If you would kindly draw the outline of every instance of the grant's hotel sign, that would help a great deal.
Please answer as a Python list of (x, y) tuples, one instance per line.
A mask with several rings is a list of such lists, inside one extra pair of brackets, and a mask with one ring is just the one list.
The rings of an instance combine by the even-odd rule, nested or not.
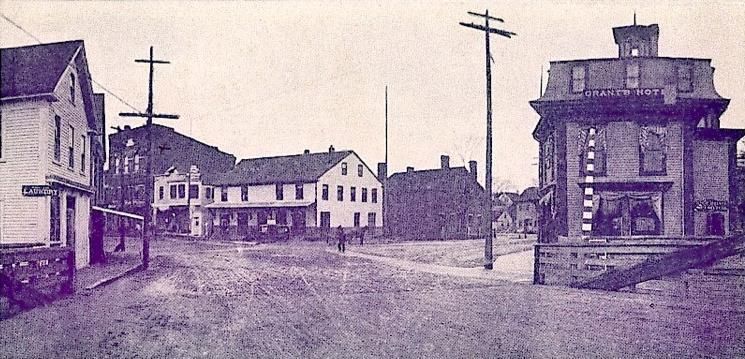
[(541, 117), (532, 135), (539, 143), (539, 170), (541, 197), (539, 241), (543, 243), (584, 243), (657, 239), (727, 236), (734, 218), (734, 179), (736, 143), (745, 133), (742, 129), (720, 129), (720, 118), (730, 102), (716, 92), (710, 59), (658, 57), (658, 25), (636, 25), (613, 28), (614, 39), (618, 47), (618, 57), (551, 62), (550, 74), (545, 92), (530, 104)]

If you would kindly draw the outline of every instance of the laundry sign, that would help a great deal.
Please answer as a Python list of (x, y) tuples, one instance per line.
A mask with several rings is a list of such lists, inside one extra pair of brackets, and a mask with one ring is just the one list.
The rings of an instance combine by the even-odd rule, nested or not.
[(59, 196), (59, 190), (55, 189), (48, 185), (22, 185), (22, 196), (34, 197), (55, 196)]

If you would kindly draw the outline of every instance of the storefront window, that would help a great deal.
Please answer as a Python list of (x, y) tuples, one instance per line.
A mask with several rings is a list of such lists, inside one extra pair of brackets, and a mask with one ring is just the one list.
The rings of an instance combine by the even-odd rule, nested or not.
[(657, 192), (602, 192), (594, 196), (593, 235), (606, 236), (662, 235), (662, 194)]

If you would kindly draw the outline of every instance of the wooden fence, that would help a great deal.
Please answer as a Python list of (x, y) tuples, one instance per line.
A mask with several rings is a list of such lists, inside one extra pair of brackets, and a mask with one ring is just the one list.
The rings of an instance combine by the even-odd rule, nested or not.
[(10, 306), (18, 306), (23, 310), (47, 303), (63, 295), (70, 294), (74, 292), (74, 277), (75, 273), (74, 252), (72, 248), (65, 247), (22, 249), (4, 249), (0, 255), (0, 297), (9, 302)]

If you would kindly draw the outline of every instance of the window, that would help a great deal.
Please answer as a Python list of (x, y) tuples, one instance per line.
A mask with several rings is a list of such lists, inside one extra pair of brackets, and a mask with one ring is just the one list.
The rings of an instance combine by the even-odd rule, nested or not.
[(362, 164), (359, 164), (357, 167), (357, 171), (358, 177), (363, 177), (363, 175), (364, 169)]
[(170, 185), (170, 198), (173, 199), (177, 198), (177, 186), (175, 185)]
[[(61, 119), (59, 116), (55, 116), (54, 123), (55, 128), (54, 129), (54, 160), (58, 162), (60, 161), (61, 151)], [(117, 169), (118, 167), (118, 161), (117, 163)], [(118, 174), (118, 169), (117, 172)]]
[(597, 206), (593, 211), (593, 235), (612, 236), (647, 235), (662, 235), (662, 194), (658, 192), (601, 192), (593, 196), (593, 201)]
[(59, 196), (54, 195), (50, 197), (50, 242), (60, 242), (60, 216), (61, 212), (60, 205), (60, 200)]
[(366, 188), (362, 188), (361, 197), (361, 201), (363, 202), (367, 202), (368, 200), (368, 189)]
[(163, 200), (164, 198), (164, 188), (163, 186), (159, 186), (159, 192), (158, 196), (159, 200)]
[(74, 128), (71, 126), (69, 127), (70, 131), (70, 144), (68, 150), (68, 166), (70, 169), (74, 169), (75, 165), (74, 148), (75, 144), (74, 142), (75, 136), (75, 132)]
[(329, 187), (327, 184), (323, 184), (322, 187), (322, 200), (328, 200), (329, 196)]
[[(578, 137), (579, 155), (579, 170), (581, 177), (590, 174), (597, 176), (605, 176), (607, 171), (607, 150), (606, 129), (603, 127), (595, 127), (595, 144), (593, 156), (593, 159), (588, 159), (589, 155), (587, 151), (590, 137), (590, 128), (581, 129)], [(588, 171), (588, 165), (591, 164), (592, 172)]]
[(677, 66), (677, 87), (678, 91), (683, 92), (691, 92), (693, 89), (693, 80), (692, 67), (689, 65)]
[(246, 185), (242, 185), (241, 188), (241, 201), (248, 201), (248, 186)]
[(542, 160), (543, 168), (543, 175), (545, 184), (552, 182), (555, 176), (554, 161), (554, 143), (553, 136), (548, 136), (543, 144), (543, 162)]
[(81, 136), (81, 163), (80, 170), (84, 175), (86, 164), (85, 166), (86, 160), (86, 155), (85, 157), (86, 151), (86, 136), (82, 135)]
[(344, 190), (343, 186), (337, 186), (337, 201), (343, 201), (344, 195)]
[(134, 166), (133, 173), (138, 173), (140, 169), (140, 158), (142, 158), (138, 155), (135, 155), (134, 158)]
[(208, 199), (213, 199), (213, 188), (211, 187), (206, 187), (205, 190), (205, 198)]
[(642, 126), (640, 129), (639, 140), (640, 152), (639, 150), (640, 170), (640, 175), (666, 175), (666, 127), (662, 126)]
[(572, 68), (572, 92), (575, 93), (583, 92), (586, 87), (586, 70), (584, 66), (576, 66)]
[(353, 223), (354, 227), (360, 227), (360, 214), (359, 212), (355, 212), (353, 215)]
[(301, 200), (304, 198), (304, 194), (303, 185), (302, 183), (297, 183), (299, 184), (295, 184), (295, 199), (297, 200)]
[(178, 187), (178, 198), (185, 198), (186, 196), (186, 188), (185, 184), (179, 184)]
[(639, 55), (639, 48), (637, 47), (635, 47), (631, 49), (631, 56), (634, 57), (638, 57)]
[(355, 202), (356, 200), (356, 187), (351, 187), (350, 190), (350, 200), (351, 202)]
[(189, 198), (198, 199), (199, 199), (199, 186), (195, 184), (191, 184), (189, 187)]
[(347, 164), (346, 162), (342, 162), (341, 167), (342, 175), (347, 175)]
[(75, 78), (74, 74), (71, 73), (70, 76), (70, 101), (74, 106), (75, 102)]
[(371, 192), (371, 202), (373, 203), (377, 203), (378, 201), (378, 192), (376, 188), (373, 188)]
[(227, 187), (222, 187), (221, 190), (221, 201), (224, 202), (228, 201), (228, 191)]
[(128, 174), (129, 172), (129, 166), (130, 158), (127, 156), (125, 156), (124, 163), (124, 169), (123, 173)]
[(115, 173), (118, 174), (119, 174), (120, 170), (120, 159), (117, 157), (114, 158), (115, 166)]
[(276, 200), (283, 200), (284, 197), (283, 192), (283, 184), (276, 184), (275, 186), (275, 190)]
[(628, 63), (626, 66), (626, 88), (634, 89), (639, 88), (639, 84), (640, 72), (638, 63)]

